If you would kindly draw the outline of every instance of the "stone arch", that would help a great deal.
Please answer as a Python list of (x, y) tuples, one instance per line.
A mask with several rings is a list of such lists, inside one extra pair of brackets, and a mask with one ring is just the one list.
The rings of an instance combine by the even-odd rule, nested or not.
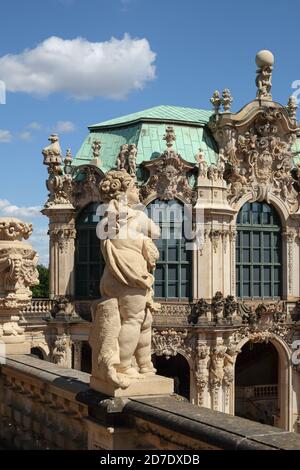
[[(278, 354), (278, 399), (280, 414), (278, 421), (277, 426), (286, 430), (292, 431), (292, 373), (290, 357), (291, 353), (289, 348), (285, 341), (277, 335), (272, 334), (272, 335), (266, 339), (274, 346)], [(237, 345), (237, 350), (241, 350), (244, 345), (251, 339), (246, 335)], [(238, 354), (235, 359), (234, 370), (234, 376), (235, 374), (235, 368)], [(233, 395), (233, 408), (234, 410), (235, 397)], [(263, 338), (261, 342), (267, 342)]]
[(152, 359), (154, 366), (157, 370), (157, 374), (160, 375), (172, 378), (174, 379), (174, 392), (185, 397), (185, 398), (190, 399), (191, 387), (191, 362), (188, 357), (183, 350), (178, 350), (177, 354), (168, 357), (165, 355), (156, 355), (154, 350), (152, 355)]
[(42, 360), (47, 360), (49, 355), (49, 348), (46, 349), (48, 349), (48, 353), (45, 348), (45, 347), (39, 344), (32, 344), (31, 347), (30, 354), (37, 357)]
[[(259, 201), (261, 202), (265, 202), (271, 205), (273, 205), (278, 214), (280, 218), (283, 229), (286, 229), (289, 216), (290, 216), (290, 212), (288, 207), (281, 199), (277, 197), (270, 193), (269, 197), (269, 201)], [(245, 203), (250, 202), (260, 202), (258, 201), (252, 201), (253, 196), (251, 192), (248, 192), (241, 197), (234, 205), (234, 209), (236, 213), (233, 219), (232, 223), (235, 227), (238, 214), (241, 209)]]

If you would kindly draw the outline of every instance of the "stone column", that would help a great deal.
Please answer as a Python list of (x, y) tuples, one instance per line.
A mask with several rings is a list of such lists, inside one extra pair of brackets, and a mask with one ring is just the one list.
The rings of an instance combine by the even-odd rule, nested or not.
[(197, 349), (196, 364), (196, 368), (195, 375), (197, 391), (197, 406), (203, 406), (210, 407), (209, 398), (208, 386), (209, 380), (209, 371), (208, 367), (210, 358), (209, 355), (210, 349), (208, 345), (201, 341), (198, 341)]
[(24, 328), (20, 325), (21, 311), (30, 304), (32, 296), (30, 286), (38, 284), (38, 272), (36, 268), (38, 258), (36, 253), (29, 244), (23, 241), (23, 239), (28, 239), (32, 232), (32, 225), (24, 223), (17, 219), (13, 218), (0, 218), (0, 351), (4, 356), (7, 354), (24, 354), (30, 352), (30, 345), (25, 340)]
[(74, 293), (74, 265), (75, 243), (76, 234), (75, 223), (75, 210), (72, 205), (65, 205), (59, 207), (53, 206), (49, 208), (45, 208), (42, 212), (49, 217), (50, 252), (50, 298), (63, 295), (72, 296)]
[(81, 363), (82, 345), (82, 341), (76, 340), (73, 341), (74, 351), (74, 369), (81, 371)]

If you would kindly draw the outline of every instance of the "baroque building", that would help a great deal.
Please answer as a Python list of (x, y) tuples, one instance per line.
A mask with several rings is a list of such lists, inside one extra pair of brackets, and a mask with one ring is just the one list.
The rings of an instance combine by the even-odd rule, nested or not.
[[(290, 97), (286, 106), (273, 101), (271, 91), (273, 56), (269, 51), (260, 51), (256, 57), (256, 98), (237, 112), (232, 111), (232, 97), (229, 90), (215, 91), (211, 99), (212, 110), (161, 106), (90, 126), (88, 135), (74, 158), (69, 149), (63, 158), (57, 135), (50, 135), (50, 145), (43, 150), (44, 163), (48, 170), (47, 188), (49, 194), (42, 213), (49, 218), (50, 258), (50, 300), (34, 300), (23, 312), (25, 317), (25, 333), (33, 354), (62, 366), (90, 372), (91, 355), (88, 340), (91, 323), (91, 306), (99, 297), (99, 283), (104, 265), (96, 230), (101, 214), (100, 182), (110, 169), (126, 169), (138, 185), (142, 202), (151, 216), (156, 217), (161, 226), (162, 236), (157, 242), (160, 256), (155, 272), (155, 298), (162, 306), (154, 315), (153, 346), (153, 361), (158, 373), (175, 378), (176, 391), (197, 405), (245, 417), (300, 433), (300, 368), (296, 342), (300, 340), (300, 206), (300, 169), (299, 165), (300, 127), (296, 118), (297, 104), (294, 97)], [(192, 216), (192, 232), (185, 231), (184, 221)]]

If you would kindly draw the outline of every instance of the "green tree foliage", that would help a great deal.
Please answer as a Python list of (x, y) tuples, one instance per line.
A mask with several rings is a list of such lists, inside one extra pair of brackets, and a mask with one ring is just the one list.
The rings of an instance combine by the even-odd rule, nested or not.
[(32, 297), (35, 298), (48, 298), (49, 296), (49, 269), (42, 265), (38, 265), (37, 267), (39, 275), (39, 285), (35, 286), (32, 287)]

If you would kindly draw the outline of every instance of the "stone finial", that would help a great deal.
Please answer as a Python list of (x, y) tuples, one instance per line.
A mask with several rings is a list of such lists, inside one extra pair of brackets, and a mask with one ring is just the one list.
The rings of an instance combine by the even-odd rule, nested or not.
[(166, 142), (167, 148), (171, 150), (173, 148), (173, 144), (176, 139), (176, 137), (174, 129), (172, 126), (168, 126), (167, 125), (165, 134), (163, 138)]
[(211, 98), (210, 97), (210, 101), (212, 104), (216, 115), (217, 114), (218, 114), (220, 109), (221, 103), (221, 99), (220, 94), (218, 90), (215, 90), (213, 94)]
[(72, 156), (70, 148), (68, 148), (66, 152), (66, 155), (64, 161), (64, 170), (65, 174), (70, 174), (71, 172)]
[(225, 112), (230, 112), (231, 105), (233, 101), (233, 98), (229, 89), (224, 89), (222, 93), (222, 98), (221, 100), (224, 111)]
[(287, 109), (289, 116), (291, 120), (296, 121), (297, 119), (296, 112), (297, 114), (298, 105), (296, 97), (292, 95), (293, 96), (290, 96), (288, 100)]
[(272, 82), (272, 73), (274, 61), (274, 57), (271, 51), (265, 50), (260, 50), (256, 55), (256, 64), (258, 68), (256, 72), (257, 99), (272, 100), (271, 92)]
[(58, 166), (60, 165), (62, 160), (61, 155), (61, 148), (59, 142), (59, 138), (57, 134), (51, 134), (48, 139), (51, 143), (42, 150), (42, 153), (44, 157), (44, 162), (42, 162), (46, 165), (53, 165), (53, 164)]

